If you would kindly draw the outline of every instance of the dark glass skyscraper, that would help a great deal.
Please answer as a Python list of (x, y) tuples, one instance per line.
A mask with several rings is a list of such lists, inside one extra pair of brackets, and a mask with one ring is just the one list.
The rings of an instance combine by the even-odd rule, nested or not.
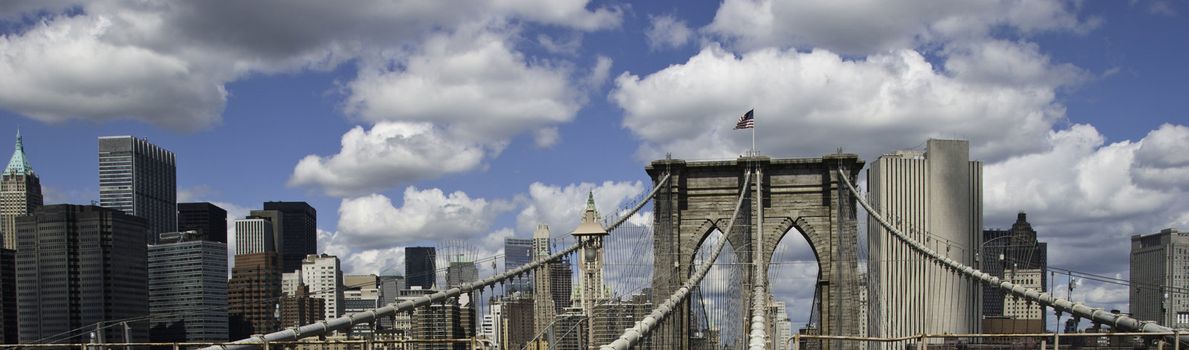
[[(532, 239), (505, 238), (505, 272), (530, 263), (533, 259)], [(532, 292), (533, 288), (533, 280), (530, 274), (530, 277), (514, 279), (507, 284), (509, 293), (516, 292)]]
[(434, 247), (405, 247), (405, 276), (408, 287), (419, 286), (423, 289), (432, 289), (436, 281), (436, 251)]
[[(148, 299), (145, 233), (148, 229), (145, 220), (113, 209), (92, 206), (60, 204), (41, 207), (33, 214), (17, 218), (17, 284), (20, 342), (28, 343), (83, 327), (92, 327), (102, 321), (142, 317), (148, 314)], [(131, 324), (131, 341), (147, 341), (147, 321)], [(123, 341), (121, 331), (110, 331), (104, 337), (106, 342)], [(84, 342), (89, 340), (80, 335), (62, 342)]]
[(130, 136), (105, 136), (98, 139), (100, 206), (121, 210), (127, 214), (143, 217), (149, 225), (145, 241), (150, 244), (156, 243), (160, 233), (177, 231), (176, 182), (175, 157), (173, 153), (151, 143), (146, 139), (140, 139)]
[(202, 240), (224, 243), (227, 243), (227, 212), (223, 209), (211, 203), (203, 202), (197, 202), (193, 203), (177, 203), (178, 214), (177, 223), (179, 232), (192, 230), (197, 232), (202, 236)]
[(279, 211), (282, 215), (281, 233), (279, 235), (281, 247), (280, 252), (282, 272), (290, 272), (302, 268), (302, 260), (308, 255), (317, 253), (317, 214), (315, 209), (306, 202), (286, 202), (274, 201), (264, 203), (264, 210)]

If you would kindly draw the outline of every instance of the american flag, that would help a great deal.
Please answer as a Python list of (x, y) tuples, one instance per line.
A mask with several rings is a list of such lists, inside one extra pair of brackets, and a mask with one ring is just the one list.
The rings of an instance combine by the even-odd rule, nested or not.
[(740, 117), (734, 129), (749, 129), (754, 128), (754, 109), (747, 112)]

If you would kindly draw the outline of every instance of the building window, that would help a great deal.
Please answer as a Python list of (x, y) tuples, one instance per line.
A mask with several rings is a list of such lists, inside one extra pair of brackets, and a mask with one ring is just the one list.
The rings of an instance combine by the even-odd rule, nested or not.
[(1176, 319), (1176, 323), (1181, 324), (1185, 324), (1189, 323), (1189, 312), (1178, 312), (1177, 315)]

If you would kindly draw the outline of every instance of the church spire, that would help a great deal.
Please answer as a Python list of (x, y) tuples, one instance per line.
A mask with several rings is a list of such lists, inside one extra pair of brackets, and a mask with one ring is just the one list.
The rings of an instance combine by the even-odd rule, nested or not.
[(18, 129), (16, 136), (16, 139), (13, 154), (8, 165), (4, 171), (4, 175), (29, 175), (33, 173), (33, 171), (26, 158), (26, 157), (23, 145), (23, 139)]

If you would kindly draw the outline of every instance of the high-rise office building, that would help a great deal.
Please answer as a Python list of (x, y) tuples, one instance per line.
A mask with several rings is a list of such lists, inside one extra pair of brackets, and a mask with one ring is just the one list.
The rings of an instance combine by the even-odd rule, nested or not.
[(461, 285), (464, 283), (478, 281), (478, 269), (475, 262), (466, 259), (461, 255), (450, 261), (447, 270), (447, 284), (448, 288), (453, 288)]
[[(1009, 230), (984, 230), (981, 245), (980, 270), (999, 278), (1005, 279), (1043, 291), (1047, 291), (1047, 243), (1038, 241), (1036, 232), (1027, 220), (1027, 214), (1021, 211)], [(982, 300), (983, 316), (988, 318), (1004, 316), (1016, 320), (1030, 319), (1039, 321), (1031, 324), (1043, 327), (1047, 315), (1039, 304), (1028, 303), (1024, 300), (1007, 295), (999, 288), (983, 285)], [(1044, 332), (1044, 328), (1034, 329), (1030, 331)]]
[(340, 261), (336, 256), (324, 254), (318, 255), (309, 255), (301, 262), (302, 282), (309, 286), (311, 295), (324, 300), (324, 308), (323, 319), (331, 319), (340, 316), (343, 311), (344, 289), (343, 275), (340, 266)]
[(0, 249), (0, 292), (4, 296), (0, 300), (0, 311), (2, 311), (2, 325), (0, 328), (3, 332), (1, 341), (5, 344), (15, 344), (19, 342), (18, 312), (16, 280), (16, 251), (13, 249)]
[(207, 234), (194, 231), (161, 233), (157, 244), (148, 246), (149, 309), (151, 319), (150, 339), (155, 342), (215, 342), (228, 340), (228, 314), (227, 247), (225, 243), (205, 240)]
[(324, 307), (322, 299), (310, 295), (309, 289), (306, 285), (299, 283), (294, 288), (294, 293), (291, 295), (285, 295), (280, 300), (281, 317), (280, 318), (281, 326), (287, 328), (300, 326), (313, 323), (321, 320), (324, 313)]
[(433, 289), (436, 282), (436, 251), (434, 247), (405, 247), (405, 272), (406, 282), (409, 287), (417, 286), (423, 289)]
[[(532, 262), (533, 258), (532, 239), (528, 239), (506, 238), (504, 247), (505, 255), (505, 263), (504, 270), (508, 271)], [(521, 278), (507, 283), (507, 289), (508, 293), (521, 292), (530, 293), (533, 291), (531, 272), (527, 278)]]
[(148, 224), (149, 229), (146, 235), (146, 242), (155, 244), (159, 233), (177, 231), (177, 217), (176, 196), (177, 192), (175, 158), (173, 153), (151, 143), (146, 139), (140, 139), (130, 136), (107, 136), (98, 138), (100, 206), (121, 210), (127, 214), (144, 218)]
[(1136, 319), (1147, 321), (1153, 321), (1161, 325), (1173, 328), (1182, 328), (1189, 327), (1189, 295), (1179, 291), (1171, 291), (1172, 288), (1183, 286), (1189, 279), (1189, 232), (1182, 232), (1169, 228), (1153, 234), (1145, 235), (1132, 235), (1131, 240), (1130, 263), (1130, 310)]
[(24, 149), (22, 138), (18, 130), (14, 151), (7, 166), (0, 177), (0, 235), (2, 235), (0, 253), (0, 305), (0, 341), (10, 344), (18, 341), (18, 320), (16, 304), (15, 267), (16, 232), (15, 223), (16, 218), (31, 213), (43, 204), (41, 189), (39, 178), (29, 164)]
[[(542, 334), (554, 320), (559, 311), (553, 286), (554, 278), (554, 263), (547, 263), (545, 271), (550, 271), (549, 275), (538, 274), (534, 280), (534, 334)], [(548, 225), (539, 224), (533, 234), (533, 240), (534, 258), (539, 259), (544, 259), (551, 255), (550, 232)]]
[(500, 301), (501, 309), (500, 322), (496, 324), (502, 349), (524, 349), (528, 343), (535, 337), (534, 331), (535, 327), (533, 318), (534, 310), (532, 297), (522, 294), (513, 294)]
[[(405, 280), (403, 276), (395, 275), (379, 275), (380, 305), (385, 306), (396, 302), (399, 295), (400, 290), (406, 289)], [(384, 317), (379, 320), (379, 329), (390, 329), (394, 327), (394, 317)]]
[[(969, 160), (969, 146), (966, 140), (927, 140), (925, 152), (902, 151), (880, 157), (868, 170), (868, 184), (871, 202), (877, 212), (885, 216), (905, 234), (941, 254), (962, 264), (977, 266), (976, 253), (981, 242), (982, 216), (981, 162)], [(975, 281), (950, 272), (941, 266), (924, 259), (873, 220), (869, 220), (869, 258), (868, 262), (870, 322), (868, 329), (872, 336), (893, 337), (927, 333), (978, 333), (981, 307), (978, 302), (980, 287)]]
[(14, 151), (7, 166), (0, 177), (0, 234), (3, 234), (3, 249), (16, 249), (15, 230), (15, 217), (26, 215), (43, 204), (43, 200), (39, 178), (30, 166), (25, 153), (22, 137), (18, 131)]
[[(282, 212), (273, 210), (251, 210), (247, 218), (254, 219), (262, 219), (268, 221), (270, 224), (269, 232), (271, 232), (272, 251), (276, 252), (279, 260), (283, 254), (282, 250), (283, 244), (284, 216)], [(278, 261), (278, 269), (282, 272), (287, 272), (294, 271), (300, 268), (289, 270), (284, 269)]]
[[(146, 262), (146, 220), (113, 209), (91, 206), (61, 204), (41, 207), (32, 214), (16, 218), (17, 246), (17, 284), (20, 342), (29, 343), (103, 321), (143, 317), (149, 313)], [(131, 323), (131, 341), (145, 341), (148, 337), (147, 322)], [(124, 341), (122, 332), (110, 332), (101, 338), (108, 342)], [(89, 340), (80, 335), (63, 342), (83, 342)]]
[(203, 202), (196, 202), (192, 203), (177, 203), (178, 215), (178, 232), (191, 231), (195, 231), (202, 235), (204, 240), (224, 243), (228, 243), (227, 238), (227, 212), (223, 209), (211, 203)]
[(256, 217), (250, 216), (244, 219), (238, 219), (234, 221), (236, 232), (235, 236), (236, 242), (236, 255), (242, 255), (269, 252), (276, 253), (276, 246), (274, 242), (275, 236), (273, 231), (274, 226), (270, 219), (262, 217)]
[[(463, 306), (455, 299), (448, 299), (442, 302), (435, 303), (425, 307), (416, 308), (412, 313), (412, 327), (411, 332), (414, 339), (427, 340), (462, 339), (474, 337), (475, 311), (469, 305)], [(418, 345), (417, 349), (430, 350), (463, 350), (469, 348), (463, 343), (427, 343)]]
[(281, 276), (278, 270), (276, 253), (270, 250), (261, 253), (239, 254), (235, 255), (231, 278), (228, 283), (229, 327), (231, 339), (241, 339), (257, 333), (261, 334), (275, 331), (280, 325), (275, 313), (279, 302)]
[[(380, 282), (377, 275), (345, 275), (343, 278), (344, 285), (343, 300), (342, 304), (343, 308), (343, 315), (371, 310), (380, 306), (381, 293), (378, 282)], [(364, 324), (358, 324), (351, 328), (351, 336), (369, 337), (374, 333), (376, 324), (374, 323), (368, 323)]]
[(598, 344), (608, 344), (619, 338), (625, 329), (632, 328), (637, 320), (642, 319), (652, 311), (652, 304), (649, 300), (649, 294), (635, 294), (624, 300), (604, 300), (599, 304), (595, 305), (591, 315), (587, 318), (590, 324), (591, 338), (592, 342)]
[(282, 261), (281, 266), (283, 271), (293, 271), (301, 268), (303, 259), (308, 255), (317, 253), (317, 211), (306, 202), (293, 202), (271, 201), (263, 203), (264, 210), (277, 211), (281, 213), (283, 217), (280, 234), (280, 252)]

